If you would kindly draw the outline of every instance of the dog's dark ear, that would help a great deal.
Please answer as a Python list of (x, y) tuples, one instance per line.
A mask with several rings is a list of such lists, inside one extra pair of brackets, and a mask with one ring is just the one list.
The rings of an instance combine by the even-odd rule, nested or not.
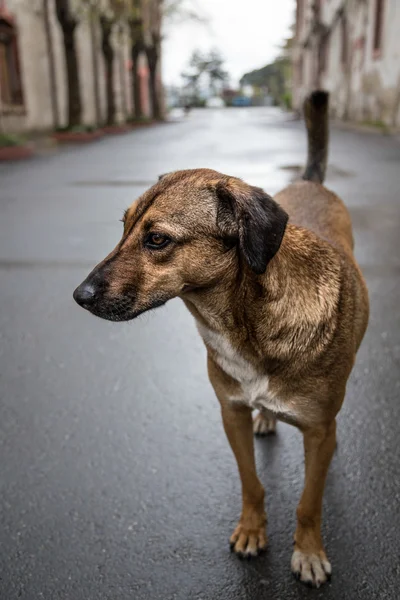
[(255, 273), (260, 274), (264, 273), (269, 262), (278, 251), (282, 241), (288, 219), (287, 213), (267, 194), (260, 188), (247, 185), (242, 182), (232, 185), (229, 181), (217, 183), (216, 190), (218, 199), (217, 216), (217, 224), (223, 235), (230, 239), (236, 238), (241, 253), (248, 264)]

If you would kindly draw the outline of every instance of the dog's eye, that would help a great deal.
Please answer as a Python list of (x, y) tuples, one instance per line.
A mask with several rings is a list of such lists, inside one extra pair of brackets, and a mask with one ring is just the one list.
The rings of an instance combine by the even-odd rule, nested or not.
[(153, 249), (159, 249), (163, 248), (169, 244), (171, 240), (170, 238), (162, 234), (158, 233), (150, 233), (146, 238), (145, 243), (146, 247)]

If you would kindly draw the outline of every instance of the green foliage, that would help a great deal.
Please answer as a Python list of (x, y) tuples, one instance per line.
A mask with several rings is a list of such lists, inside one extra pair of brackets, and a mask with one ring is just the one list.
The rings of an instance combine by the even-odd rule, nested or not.
[(205, 98), (195, 97), (191, 99), (190, 106), (194, 108), (205, 108), (207, 103)]
[(290, 91), (286, 91), (283, 95), (282, 99), (284, 107), (288, 110), (291, 110), (292, 108), (292, 94)]
[(207, 53), (203, 53), (197, 50), (193, 52), (189, 62), (189, 70), (181, 75), (185, 82), (186, 87), (191, 97), (191, 103), (195, 105), (200, 105), (199, 91), (198, 88), (200, 80), (203, 76), (208, 77), (208, 81), (210, 92), (215, 95), (217, 91), (217, 87), (218, 83), (223, 84), (228, 78), (228, 73), (223, 69), (224, 61), (218, 50), (213, 49)]
[(14, 134), (4, 133), (0, 133), (0, 147), (20, 146), (24, 145), (26, 141), (24, 137)]
[(292, 106), (291, 84), (292, 80), (292, 73), (291, 52), (293, 45), (295, 25), (293, 24), (291, 28), (292, 34), (290, 37), (284, 39), (279, 49), (279, 54), (273, 62), (259, 69), (257, 69), (243, 75), (240, 81), (241, 86), (250, 85), (256, 88), (266, 91), (273, 99), (275, 104), (280, 105), (290, 110)]
[(388, 126), (384, 121), (380, 120), (366, 120), (360, 123), (363, 126), (374, 128), (378, 129), (382, 131), (382, 133), (388, 133), (390, 132), (390, 128)]
[(198, 12), (192, 5), (193, 3), (189, 0), (164, 0), (163, 5), (163, 15), (167, 21), (175, 24), (189, 21), (204, 25), (208, 24), (208, 18), (204, 15)]
[(245, 74), (240, 81), (241, 86), (250, 85), (254, 87), (267, 89), (268, 92), (272, 97), (275, 103), (289, 107), (291, 104), (290, 90), (291, 74), (291, 65), (290, 58), (284, 56), (278, 58), (272, 63), (265, 66), (260, 69), (254, 70)]

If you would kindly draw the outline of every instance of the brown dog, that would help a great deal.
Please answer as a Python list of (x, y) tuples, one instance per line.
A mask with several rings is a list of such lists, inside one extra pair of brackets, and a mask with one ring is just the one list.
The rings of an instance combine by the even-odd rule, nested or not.
[[(264, 490), (256, 474), (252, 432), (265, 433), (274, 429), (277, 418), (297, 426), (303, 432), (305, 455), (305, 487), (298, 507), (292, 570), (305, 583), (318, 586), (330, 577), (331, 569), (321, 541), (321, 518), (324, 483), (335, 445), (335, 418), (343, 402), (347, 381), (368, 322), (368, 297), (365, 283), (354, 258), (351, 222), (348, 212), (340, 199), (321, 185), (325, 172), (328, 132), (328, 95), (323, 92), (314, 92), (306, 102), (305, 110), (309, 139), (309, 157), (304, 179), (287, 187), (274, 200), (263, 191), (239, 180), (208, 169), (187, 170), (168, 174), (142, 196), (125, 213), (123, 238), (109, 256), (98, 265), (73, 294), (77, 302), (97, 316), (116, 321), (128, 320), (177, 296), (181, 297), (193, 315), (208, 350), (208, 370), (210, 379), (221, 405), (224, 428), (237, 461), (242, 485), (242, 515), (230, 541), (238, 555), (254, 556), (266, 546)], [(252, 409), (259, 409), (259, 416), (252, 422)]]

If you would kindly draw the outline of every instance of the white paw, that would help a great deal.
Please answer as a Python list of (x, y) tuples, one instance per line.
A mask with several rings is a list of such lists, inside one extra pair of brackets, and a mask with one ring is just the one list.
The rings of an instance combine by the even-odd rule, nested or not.
[(295, 550), (292, 556), (291, 567), (293, 573), (297, 579), (310, 586), (319, 588), (322, 584), (329, 580), (332, 572), (331, 566), (324, 552), (322, 551), (318, 553), (306, 553), (299, 550)]
[(254, 434), (259, 436), (263, 436), (276, 433), (276, 419), (272, 416), (264, 414), (260, 412), (253, 420), (253, 430)]

